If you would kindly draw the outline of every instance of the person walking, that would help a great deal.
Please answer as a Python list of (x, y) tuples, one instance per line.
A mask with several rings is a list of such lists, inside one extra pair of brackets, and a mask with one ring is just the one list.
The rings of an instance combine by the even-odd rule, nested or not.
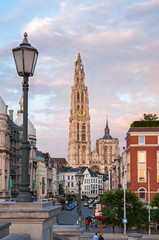
[(102, 233), (99, 233), (99, 240), (104, 240), (103, 235)]
[(95, 233), (94, 237), (93, 235), (93, 240), (99, 240), (98, 233)]
[(88, 222), (87, 218), (85, 222), (86, 227), (86, 231), (88, 228)]

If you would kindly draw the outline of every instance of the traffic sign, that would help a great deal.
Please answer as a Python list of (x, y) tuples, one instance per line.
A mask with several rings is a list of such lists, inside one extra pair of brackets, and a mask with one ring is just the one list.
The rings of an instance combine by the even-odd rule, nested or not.
[(123, 224), (127, 224), (127, 219), (125, 218), (123, 218), (122, 221)]

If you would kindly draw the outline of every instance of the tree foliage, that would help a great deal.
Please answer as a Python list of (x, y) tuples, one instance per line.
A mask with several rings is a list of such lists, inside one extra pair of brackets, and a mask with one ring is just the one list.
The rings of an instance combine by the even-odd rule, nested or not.
[(149, 114), (145, 114), (144, 112), (143, 117), (143, 118), (139, 120), (144, 121), (156, 121), (158, 118), (157, 114), (152, 114), (154, 113)]
[(152, 215), (152, 219), (158, 222), (159, 222), (159, 193), (156, 193), (153, 198), (151, 202), (151, 206), (156, 208), (158, 208), (154, 210)]
[[(121, 231), (123, 227), (122, 220), (124, 216), (124, 192), (122, 189), (118, 189), (115, 191), (109, 191), (105, 192), (101, 200), (101, 203), (106, 206), (102, 211), (103, 215), (107, 216), (106, 222), (115, 226), (116, 225), (120, 227), (120, 231)], [(148, 211), (141, 201), (138, 198), (135, 194), (129, 190), (127, 190), (126, 193), (126, 211), (127, 225), (127, 229), (130, 229), (135, 226), (147, 228), (148, 226)]]
[(151, 202), (151, 206), (153, 207), (157, 207), (159, 210), (159, 193), (156, 193), (153, 198)]
[(63, 184), (59, 184), (59, 194), (64, 194), (64, 191)]

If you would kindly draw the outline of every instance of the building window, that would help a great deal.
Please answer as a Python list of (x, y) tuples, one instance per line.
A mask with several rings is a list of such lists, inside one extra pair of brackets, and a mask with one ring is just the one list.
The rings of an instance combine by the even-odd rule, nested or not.
[(82, 126), (82, 141), (85, 141), (85, 123), (83, 123)]
[(157, 152), (157, 182), (159, 182), (159, 152)]
[(68, 182), (68, 187), (70, 187), (70, 182)]
[(138, 144), (141, 145), (145, 144), (145, 136), (139, 136), (138, 139)]
[(73, 176), (71, 176), (72, 181), (73, 180)]
[(71, 187), (73, 187), (73, 181), (71, 184)]
[(80, 96), (78, 91), (77, 93), (77, 102), (78, 104), (80, 100)]
[(138, 151), (138, 181), (141, 182), (145, 182), (146, 180), (146, 151)]
[(81, 103), (83, 103), (83, 92), (81, 92)]
[(145, 200), (146, 196), (146, 193), (144, 192), (146, 192), (144, 188), (140, 188), (139, 191), (139, 198), (141, 201), (145, 201), (146, 199)]
[(77, 141), (79, 141), (79, 123), (77, 123)]
[(70, 180), (70, 176), (68, 174), (68, 180)]
[[(85, 163), (86, 163), (86, 147), (84, 145), (82, 148), (82, 162)], [(87, 177), (88, 177), (88, 176), (87, 175)]]
[(45, 194), (45, 180), (43, 176), (42, 181), (42, 194)]

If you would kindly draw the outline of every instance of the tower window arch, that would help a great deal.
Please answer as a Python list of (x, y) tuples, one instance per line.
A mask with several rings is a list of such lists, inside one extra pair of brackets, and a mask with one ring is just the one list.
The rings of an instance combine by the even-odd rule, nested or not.
[(83, 90), (81, 93), (81, 103), (83, 103)]
[(78, 74), (76, 74), (77, 86), (79, 83), (79, 78)]
[(78, 91), (77, 93), (77, 103), (81, 102), (80, 101), (80, 95)]
[(82, 126), (82, 141), (85, 141), (86, 139), (85, 131), (86, 131), (85, 123), (83, 123)]
[(77, 141), (79, 141), (79, 123), (77, 123)]
[(84, 145), (82, 148), (82, 162), (85, 163), (86, 163), (86, 147)]

